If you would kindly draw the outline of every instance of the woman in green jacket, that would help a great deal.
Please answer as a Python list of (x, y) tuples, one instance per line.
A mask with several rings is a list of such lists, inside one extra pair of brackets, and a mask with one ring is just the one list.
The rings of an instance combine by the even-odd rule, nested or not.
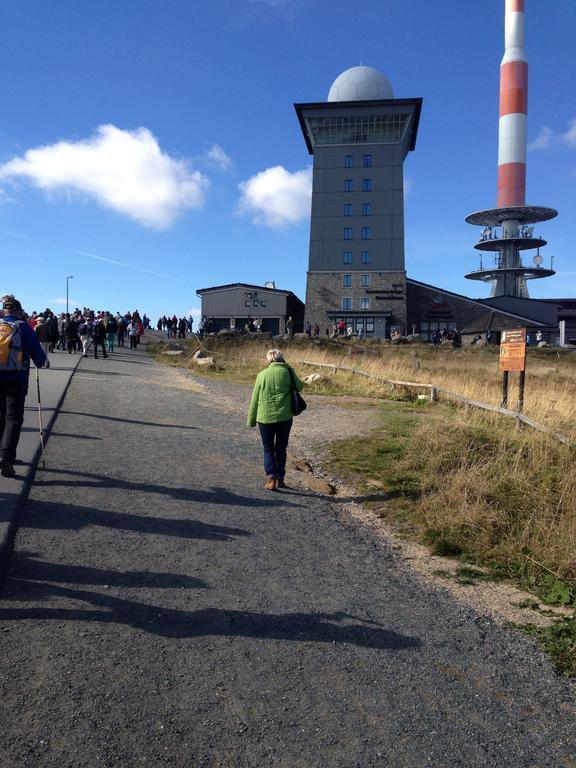
[[(286, 461), (286, 454), (293, 417), (291, 406), (291, 379), (289, 369), (281, 352), (277, 348), (267, 351), (268, 367), (257, 375), (248, 412), (247, 422), (249, 427), (259, 426), (264, 452), (264, 468), (268, 478), (265, 487), (268, 491), (286, 487), (284, 480)], [(293, 371), (295, 385), (299, 392), (303, 388), (303, 383)]]

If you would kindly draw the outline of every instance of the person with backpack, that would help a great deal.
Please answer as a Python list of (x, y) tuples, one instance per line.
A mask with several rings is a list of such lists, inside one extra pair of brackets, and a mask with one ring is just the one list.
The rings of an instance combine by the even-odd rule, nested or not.
[(13, 479), (16, 475), (14, 465), (17, 448), (23, 423), (25, 402), (28, 389), (30, 362), (31, 358), (38, 369), (47, 364), (47, 357), (34, 332), (26, 322), (22, 320), (22, 307), (19, 301), (11, 295), (7, 295), (2, 298), (3, 316), (0, 320), (0, 475)]

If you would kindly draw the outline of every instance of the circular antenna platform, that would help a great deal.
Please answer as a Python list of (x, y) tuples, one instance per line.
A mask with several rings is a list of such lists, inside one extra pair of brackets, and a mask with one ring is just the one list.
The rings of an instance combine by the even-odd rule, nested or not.
[(539, 206), (528, 206), (512, 206), (501, 208), (490, 209), (473, 213), (466, 217), (465, 221), (470, 224), (481, 226), (490, 227), (501, 226), (503, 222), (510, 221), (517, 221), (525, 224), (546, 221), (556, 217), (559, 213), (555, 210), (550, 208)]

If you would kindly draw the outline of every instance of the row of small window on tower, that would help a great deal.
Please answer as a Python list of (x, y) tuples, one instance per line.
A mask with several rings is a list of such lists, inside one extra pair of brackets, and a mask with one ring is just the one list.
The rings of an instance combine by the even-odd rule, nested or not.
[[(342, 297), (341, 302), (341, 310), (353, 310), (353, 301), (352, 297)], [(370, 298), (360, 298), (358, 301), (358, 309), (365, 311), (370, 309)]]
[[(372, 178), (362, 178), (362, 183), (361, 192), (372, 192)], [(354, 192), (354, 179), (344, 179), (344, 192)]]
[[(354, 167), (354, 155), (344, 155), (344, 168), (350, 168)], [(362, 167), (372, 167), (372, 154), (364, 154), (362, 157)]]
[[(366, 202), (361, 204), (361, 210), (362, 216), (372, 216), (372, 203)], [(353, 216), (353, 205), (350, 203), (345, 203), (343, 207), (343, 216)]]
[[(343, 264), (351, 265), (353, 262), (353, 251), (343, 251)], [(371, 256), (370, 251), (366, 250), (361, 251), (361, 264), (369, 264), (371, 261)]]
[[(371, 240), (372, 236), (371, 227), (361, 227), (361, 240)], [(345, 227), (343, 230), (343, 240), (353, 240), (353, 231), (352, 227)]]
[[(360, 287), (367, 288), (371, 287), (371, 274), (360, 274)], [(342, 274), (342, 287), (347, 288), (352, 287), (352, 274)]]

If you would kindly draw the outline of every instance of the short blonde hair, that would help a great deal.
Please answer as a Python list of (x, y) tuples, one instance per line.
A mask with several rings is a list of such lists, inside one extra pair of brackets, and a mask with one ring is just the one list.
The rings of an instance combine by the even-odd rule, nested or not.
[(281, 363), (285, 362), (282, 352), (278, 349), (272, 349), (267, 352), (266, 356), (268, 363), (276, 362)]

